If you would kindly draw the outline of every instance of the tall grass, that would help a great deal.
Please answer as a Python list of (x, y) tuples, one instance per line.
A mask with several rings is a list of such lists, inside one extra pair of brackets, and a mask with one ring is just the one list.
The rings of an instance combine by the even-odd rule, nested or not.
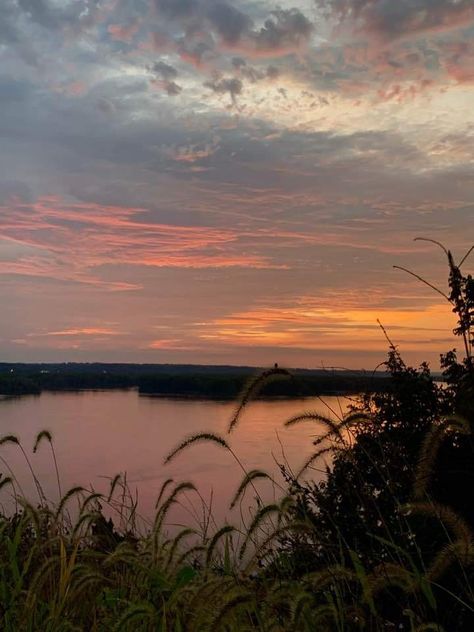
[[(406, 462), (396, 448), (404, 436), (403, 416), (424, 405), (416, 389), (404, 404), (407, 386), (424, 384), (426, 372), (417, 373), (405, 367), (391, 342), (394, 381), (400, 383), (402, 395), (380, 400), (378, 411), (368, 404), (338, 420), (307, 411), (288, 420), (286, 426), (316, 422), (326, 430), (314, 442), (314, 453), (295, 475), (282, 468), (282, 481), (277, 481), (263, 470), (246, 471), (230, 440), (245, 407), (267, 380), (288, 376), (288, 372), (275, 366), (248, 384), (229, 424), (227, 437), (201, 432), (185, 439), (169, 452), (167, 463), (206, 442), (226, 451), (242, 468), (242, 481), (229, 501), (230, 508), (241, 504), (247, 489), (252, 488), (256, 500), (250, 523), (214, 525), (211, 509), (205, 505), (193, 483), (165, 480), (158, 495), (153, 518), (149, 524), (140, 519), (137, 498), (130, 492), (125, 475), (114, 476), (106, 493), (75, 486), (63, 493), (53, 438), (47, 430), (39, 433), (33, 447), (35, 452), (45, 442), (49, 443), (60, 498), (55, 502), (47, 499), (25, 449), (13, 434), (0, 438), (0, 447), (11, 443), (21, 451), (38, 497), (27, 500), (5, 458), (0, 455), (6, 474), (0, 477), (0, 494), (10, 499), (11, 510), (0, 511), (0, 629), (6, 632), (30, 631), (229, 632), (307, 632), (408, 630), (412, 632), (457, 632), (474, 629), (474, 539), (471, 515), (437, 498), (439, 464), (449, 442), (448, 458), (455, 462), (457, 445), (468, 445), (472, 464), (472, 420), (469, 416), (470, 392), (471, 354), (457, 379), (465, 386), (455, 393), (463, 414), (439, 415), (436, 405), (423, 416), (415, 460)], [(474, 296), (469, 304), (471, 288), (447, 251), (450, 268), (451, 296), (461, 322), (459, 331), (466, 351), (471, 352)], [(170, 532), (167, 526), (171, 510), (187, 494), (193, 494), (204, 511), (201, 523)], [(329, 477), (316, 490), (303, 481), (315, 465), (323, 462)], [(259, 490), (260, 482), (270, 479), (281, 492), (279, 500), (265, 505)], [(400, 459), (395, 470), (410, 485), (406, 489), (393, 474), (387, 444)], [(465, 492), (466, 509), (472, 509), (472, 496)], [(391, 413), (381, 418), (380, 410)]]
[[(471, 569), (474, 562), (473, 534), (469, 525), (455, 511), (424, 498), (426, 479), (432, 476), (432, 464), (427, 462), (428, 446), (440, 442), (433, 431), (426, 436), (414, 482), (413, 501), (400, 507), (399, 517), (408, 540), (419, 538), (419, 530), (410, 528), (412, 516), (423, 516), (427, 530), (437, 522), (447, 539), (427, 568), (421, 568), (416, 549), (404, 549), (387, 533), (386, 550), (392, 553), (376, 567), (368, 569), (356, 551), (346, 550), (334, 532), (333, 562), (322, 568), (300, 572), (297, 558), (287, 555), (285, 541), (316, 550), (320, 545), (312, 520), (294, 517), (295, 497), (284, 495), (279, 503), (257, 504), (250, 525), (226, 525), (211, 530), (209, 520), (205, 529), (185, 528), (170, 537), (166, 528), (166, 517), (183, 494), (196, 491), (192, 483), (166, 481), (158, 497), (153, 525), (144, 532), (137, 527), (137, 508), (122, 476), (112, 479), (109, 492), (103, 494), (79, 487), (68, 490), (56, 503), (48, 502), (41, 493), (36, 504), (29, 502), (18, 492), (11, 477), (0, 478), (0, 493), (12, 495), (19, 510), (0, 517), (0, 628), (8, 632), (23, 630), (87, 630), (162, 631), (257, 630), (261, 631), (384, 630), (387, 620), (387, 602), (401, 605), (408, 630), (441, 630), (437, 609), (437, 588), (454, 568), (463, 573), (472, 596)], [(228, 442), (220, 437), (199, 434), (186, 440), (170, 453), (168, 461), (202, 441), (210, 441), (231, 452)], [(342, 449), (343, 432), (355, 418), (353, 414), (340, 422), (329, 424), (323, 441), (334, 441), (334, 449)], [(229, 504), (239, 503), (247, 487), (271, 476), (262, 470), (247, 471)], [(464, 609), (474, 614), (473, 602), (462, 595), (452, 595)], [(448, 431), (456, 421), (448, 420), (440, 427)]]

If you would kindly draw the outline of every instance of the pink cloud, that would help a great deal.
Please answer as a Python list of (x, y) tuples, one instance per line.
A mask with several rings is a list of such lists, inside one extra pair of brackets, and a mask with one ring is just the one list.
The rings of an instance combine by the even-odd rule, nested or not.
[[(12, 259), (0, 262), (0, 273), (46, 277), (103, 285), (98, 269), (102, 266), (123, 264), (133, 266), (196, 268), (222, 268), (234, 266), (256, 268), (274, 267), (272, 263), (262, 256), (244, 253), (240, 243), (246, 234), (227, 229), (155, 223), (144, 219), (148, 214), (144, 209), (102, 205), (91, 203), (68, 202), (56, 197), (44, 197), (32, 204), (26, 204), (16, 200), (7, 205), (0, 206), (0, 237), (29, 248), (29, 255), (21, 254)], [(112, 289), (131, 289), (131, 285), (110, 283)], [(30, 254), (32, 248), (37, 254)]]
[(119, 24), (110, 24), (107, 28), (107, 30), (112, 39), (124, 42), (129, 43), (138, 32), (141, 26), (139, 20), (134, 20), (127, 25)]
[(335, 74), (335, 81), (341, 92), (349, 96), (371, 93), (376, 100), (400, 102), (413, 99), (423, 93), (435, 89), (441, 89), (454, 80), (459, 83), (472, 82), (474, 58), (470, 36), (467, 30), (474, 25), (474, 5), (471, 0), (416, 0), (409, 2), (403, 0), (388, 2), (381, 0), (317, 0), (334, 25), (332, 43), (318, 51), (314, 59), (321, 72)]
[(443, 65), (449, 77), (462, 84), (474, 82), (474, 45), (470, 39), (465, 41), (449, 41), (440, 43), (440, 49), (443, 55)]

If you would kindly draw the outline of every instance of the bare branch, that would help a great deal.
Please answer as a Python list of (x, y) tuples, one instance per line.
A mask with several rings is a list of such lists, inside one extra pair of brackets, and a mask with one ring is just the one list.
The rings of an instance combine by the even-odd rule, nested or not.
[(438, 246), (443, 250), (447, 257), (448, 255), (448, 251), (443, 244), (435, 240), (428, 238), (420, 237), (418, 237), (413, 240), (415, 241), (422, 241), (432, 243)]
[(404, 267), (396, 265), (392, 267), (395, 269), (401, 270), (409, 274), (429, 287), (435, 291), (439, 294), (449, 302), (451, 302), (448, 296), (438, 288), (432, 284), (427, 281), (423, 278), (415, 273)]
[(388, 334), (385, 328), (379, 319), (377, 319), (377, 322), (382, 331), (384, 335), (384, 336), (392, 349), (395, 350), (397, 349), (396, 345), (395, 345), (388, 335)]
[(461, 261), (458, 266), (458, 268), (460, 268), (474, 250), (474, 244), (467, 252), (466, 254)]

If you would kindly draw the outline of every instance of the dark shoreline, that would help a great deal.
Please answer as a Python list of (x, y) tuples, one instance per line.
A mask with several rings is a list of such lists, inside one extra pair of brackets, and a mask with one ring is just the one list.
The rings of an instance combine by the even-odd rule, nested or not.
[[(154, 399), (165, 399), (177, 401), (200, 402), (210, 402), (226, 404), (232, 402), (238, 402), (238, 398), (228, 397), (222, 397), (194, 394), (164, 393), (140, 393), (136, 387), (128, 388), (91, 388), (77, 389), (43, 390), (38, 393), (4, 394), (0, 393), (0, 402), (16, 400), (28, 397), (39, 397), (43, 394), (59, 395), (64, 394), (74, 394), (81, 395), (89, 393), (132, 392), (136, 392), (139, 397)], [(360, 392), (349, 392), (326, 392), (313, 395), (297, 396), (274, 395), (270, 396), (256, 395), (252, 401), (267, 402), (283, 402), (295, 400), (312, 400), (319, 397), (355, 397), (360, 396)]]
[[(173, 365), (81, 364), (0, 364), (0, 396), (37, 395), (43, 392), (78, 392), (98, 390), (119, 390), (136, 389), (140, 395), (158, 397), (218, 401), (230, 401), (238, 399), (246, 385), (264, 370), (250, 367)], [(362, 371), (342, 371), (295, 369), (290, 371), (291, 376), (280, 376), (274, 380), (264, 383), (258, 393), (258, 399), (290, 399), (320, 396), (342, 396), (369, 391), (373, 392), (388, 390), (390, 381), (385, 373), (370, 373)]]

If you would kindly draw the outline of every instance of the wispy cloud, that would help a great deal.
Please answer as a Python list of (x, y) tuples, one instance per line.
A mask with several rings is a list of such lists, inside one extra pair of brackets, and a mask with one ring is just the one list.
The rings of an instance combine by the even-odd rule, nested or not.
[(31, 333), (27, 335), (30, 337), (34, 337), (53, 336), (51, 337), (62, 336), (114, 336), (121, 335), (121, 332), (109, 328), (95, 327), (86, 327), (82, 328), (74, 328), (56, 331), (37, 333)]
[[(144, 266), (151, 267), (214, 268), (243, 267), (256, 268), (275, 267), (265, 256), (240, 253), (240, 242), (243, 235), (231, 230), (208, 227), (184, 226), (151, 222), (146, 220), (147, 213), (144, 209), (71, 202), (49, 197), (28, 205), (17, 200), (0, 207), (0, 237), (37, 249), (38, 255), (34, 257), (20, 255), (12, 260), (0, 263), (0, 272), (50, 277), (87, 283), (105, 283), (100, 274), (100, 266), (113, 265)], [(127, 284), (122, 289), (129, 289)]]
[(362, 348), (382, 351), (386, 344), (378, 322), (379, 318), (401, 348), (410, 351), (422, 345), (432, 350), (439, 349), (440, 341), (448, 347), (452, 340), (449, 334), (454, 324), (454, 319), (444, 305), (429, 305), (421, 309), (388, 309), (381, 307), (374, 309), (366, 306), (360, 295), (357, 309), (344, 308), (343, 301), (321, 307), (322, 300), (302, 299), (299, 304), (275, 307), (263, 307), (230, 315), (207, 323), (201, 323), (199, 336), (204, 340), (240, 346), (253, 344), (275, 348), (280, 346), (308, 349), (356, 350)]
[(412, 243), (415, 235), (431, 236), (462, 252), (470, 243), (474, 228), (473, 5), (470, 0), (296, 0), (292, 2), (213, 0), (65, 0), (61, 2), (0, 2), (0, 264), (2, 352), (11, 357), (83, 358), (127, 359), (263, 362), (277, 346), (292, 363), (347, 358), (383, 359), (384, 342), (375, 322), (379, 316), (407, 348), (432, 354), (447, 322), (435, 298), (392, 269), (393, 264), (406, 265), (436, 283), (446, 278), (443, 263), (426, 244)]
[(146, 349), (153, 350), (161, 350), (184, 351), (199, 351), (199, 344), (186, 344), (182, 339), (178, 338), (171, 338), (169, 339), (157, 339), (150, 342), (145, 346)]

